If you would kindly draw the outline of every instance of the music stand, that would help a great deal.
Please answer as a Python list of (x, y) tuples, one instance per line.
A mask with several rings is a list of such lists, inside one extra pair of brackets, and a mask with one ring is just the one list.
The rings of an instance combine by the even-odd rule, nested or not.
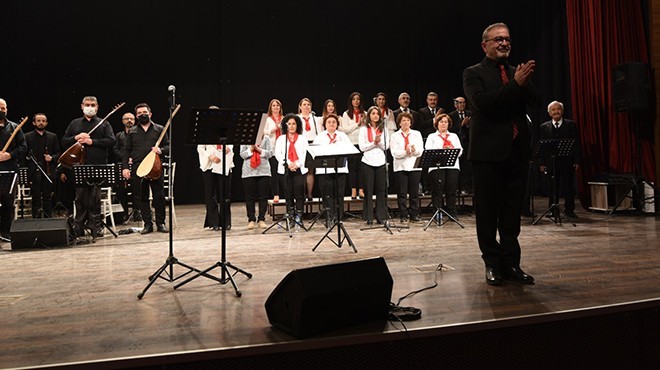
[[(564, 213), (559, 204), (559, 192), (556, 174), (557, 170), (557, 158), (562, 158), (572, 156), (575, 139), (546, 139), (538, 141), (534, 154), (535, 158), (546, 158), (550, 157), (552, 166), (551, 173), (552, 195), (552, 203), (539, 218), (531, 224), (535, 225), (542, 219), (547, 216), (556, 224), (561, 225), (562, 214)], [(575, 227), (576, 223), (570, 222)]]
[[(97, 190), (96, 189), (101, 186), (110, 186), (110, 187), (116, 183), (116, 170), (114, 164), (91, 164), (87, 165), (73, 165), (75, 186), (90, 186), (93, 190), (93, 194), (95, 194)], [(104, 214), (98, 214), (100, 224), (106, 229), (116, 238), (118, 235), (109, 227), (106, 225)], [(96, 225), (92, 225), (91, 230), (92, 238), (92, 242), (94, 242), (97, 236), (97, 232)]]
[[(29, 184), (28, 173), (28, 167), (20, 167), (18, 174), (18, 184), (25, 187)], [(24, 191), (19, 188), (19, 205), (20, 205), (19, 209), (20, 219), (24, 219), (24, 208), (25, 210), (24, 201), (24, 194), (23, 196)]]
[[(436, 167), (439, 171), (443, 167), (450, 167), (454, 166), (459, 156), (461, 149), (457, 148), (445, 148), (441, 149), (425, 149), (421, 157), (416, 162), (415, 167), (428, 168)], [(465, 228), (456, 218), (443, 209), (441, 205), (440, 205), (423, 229), (426, 231), (431, 223), (435, 223), (439, 227), (444, 225), (449, 220), (450, 220), (457, 224), (462, 228)], [(443, 215), (448, 219), (443, 221)]]
[[(343, 224), (343, 202), (340, 201), (340, 196), (343, 197), (343, 188), (340, 194), (338, 168), (343, 167), (347, 165), (348, 157), (360, 154), (359, 150), (353, 145), (327, 145), (325, 146), (310, 146), (308, 149), (307, 160), (313, 163), (315, 168), (331, 168), (335, 170), (332, 175), (334, 200), (332, 207), (335, 209), (333, 223), (311, 251), (315, 251), (317, 248), (326, 238), (335, 244), (338, 248), (342, 247), (344, 241), (346, 239), (356, 254), (357, 250), (346, 229)], [(335, 227), (337, 228), (337, 242), (329, 236)], [(327, 210), (324, 211), (328, 214)], [(342, 230), (344, 235), (342, 236)]]
[[(262, 111), (220, 109), (201, 109), (193, 108), (191, 112), (189, 129), (186, 143), (191, 145), (208, 144), (220, 144), (225, 145), (229, 143), (236, 145), (245, 144), (252, 144), (256, 142)], [(230, 281), (239, 298), (242, 294), (232, 276), (240, 272), (250, 278), (252, 274), (233, 265), (226, 260), (226, 228), (223, 224), (221, 232), (221, 259), (206, 269), (174, 286), (174, 290), (201, 276), (207, 277), (224, 284)], [(221, 193), (220, 211), (222, 215), (226, 213), (228, 178), (225, 173), (226, 152), (223, 148), (222, 155), (223, 181), (226, 181)], [(207, 273), (216, 267), (221, 269), (220, 279)], [(229, 269), (234, 270), (233, 274)]]

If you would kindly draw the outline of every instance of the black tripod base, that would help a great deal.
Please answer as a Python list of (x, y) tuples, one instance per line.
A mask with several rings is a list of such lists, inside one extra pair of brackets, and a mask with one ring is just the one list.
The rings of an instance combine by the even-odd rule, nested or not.
[[(197, 269), (179, 261), (175, 256), (169, 255), (164, 264), (156, 270), (153, 274), (148, 277), (149, 282), (142, 292), (137, 295), (138, 300), (142, 298), (149, 288), (153, 285), (155, 281), (159, 278), (163, 279), (169, 282), (175, 281), (187, 275), (193, 271), (199, 272), (201, 271)], [(179, 265), (189, 270), (180, 275), (176, 277), (173, 276), (173, 265)], [(162, 277), (164, 273), (167, 277)]]
[(265, 234), (274, 227), (276, 226), (279, 228), (285, 229), (288, 234), (290, 238), (294, 236), (292, 230), (296, 225), (300, 226), (303, 230), (308, 231), (311, 226), (306, 229), (302, 222), (298, 222), (287, 213), (267, 227), (261, 234)]
[[(559, 204), (555, 203), (550, 206), (541, 216), (532, 223), (532, 225), (536, 225), (543, 219), (547, 217), (557, 225), (562, 225), (562, 219), (566, 218)], [(574, 222), (570, 222), (573, 227), (576, 227), (576, 224)]]
[[(462, 228), (464, 227), (458, 220), (447, 212), (442, 208), (438, 208), (431, 218), (424, 227), (423, 230), (426, 231), (431, 224), (434, 223), (439, 227), (443, 226), (446, 222), (451, 221), (457, 224)], [(446, 219), (443, 221), (442, 215), (446, 215)]]
[[(346, 239), (356, 254), (358, 252), (343, 224), (343, 222), (339, 221), (335, 221), (334, 223), (327, 231), (324, 235), (315, 246), (311, 251), (315, 251), (320, 244), (327, 238), (329, 240), (339, 248), (343, 247), (343, 243)], [(331, 232), (337, 227), (337, 241), (333, 240), (330, 236)], [(342, 231), (344, 235), (342, 237)]]
[[(248, 279), (252, 278), (252, 274), (237, 267), (232, 265), (230, 262), (222, 261), (218, 261), (213, 265), (203, 271), (199, 271), (196, 275), (192, 276), (178, 284), (174, 286), (174, 290), (201, 276), (211, 279), (218, 282), (223, 285), (230, 281), (234, 289), (237, 297), (242, 297), (242, 292), (238, 288), (237, 284), (233, 278), (234, 275), (240, 272), (248, 277)], [(220, 278), (207, 273), (216, 268), (221, 268), (221, 273)], [(229, 269), (234, 270), (233, 273)]]

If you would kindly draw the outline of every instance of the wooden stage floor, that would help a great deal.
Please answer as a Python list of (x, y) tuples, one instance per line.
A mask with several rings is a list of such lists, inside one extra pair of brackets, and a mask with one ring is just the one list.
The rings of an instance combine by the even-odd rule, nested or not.
[[(352, 342), (361, 336), (373, 337), (402, 331), (401, 325), (390, 324), (376, 332), (361, 327), (299, 341), (269, 325), (264, 306), (267, 297), (287, 273), (295, 269), (380, 256), (384, 257), (394, 281), (392, 302), (411, 291), (432, 285), (437, 264), (443, 264), (446, 269), (437, 275), (438, 286), (403, 301), (401, 305), (419, 307), (423, 312), (422, 319), (406, 323), (408, 333), (414, 333), (486, 322), (649, 300), (660, 298), (660, 246), (658, 240), (659, 220), (652, 215), (590, 213), (579, 208), (576, 228), (567, 223), (556, 225), (546, 218), (534, 226), (525, 218), (520, 239), (523, 250), (522, 268), (536, 277), (537, 284), (530, 286), (510, 285), (491, 287), (485, 284), (483, 267), (476, 241), (473, 215), (460, 215), (465, 230), (452, 223), (422, 231), (423, 223), (412, 224), (409, 230), (394, 231), (392, 236), (382, 230), (359, 231), (363, 221), (348, 220), (345, 225), (359, 253), (354, 253), (346, 242), (341, 250), (326, 240), (313, 252), (313, 248), (326, 230), (318, 223), (311, 231), (294, 233), (293, 237), (275, 229), (264, 235), (258, 230), (247, 231), (243, 203), (232, 205), (233, 225), (227, 237), (227, 261), (253, 274), (251, 280), (239, 273), (235, 278), (243, 296), (237, 297), (231, 284), (220, 284), (207, 278), (199, 278), (175, 290), (175, 284), (159, 279), (139, 301), (136, 296), (146, 287), (148, 276), (164, 263), (168, 253), (168, 234), (104, 236), (94, 243), (62, 248), (11, 251), (8, 243), (0, 244), (0, 368), (27, 367), (218, 350), (227, 352), (258, 348), (268, 351), (279, 345), (297, 345), (301, 348), (336, 344), (340, 335)], [(202, 205), (178, 205), (176, 209), (178, 224), (173, 233), (174, 254), (181, 262), (203, 269), (220, 260), (220, 233), (203, 229), (204, 210)], [(186, 271), (176, 266), (175, 275)], [(337, 309), (350, 309), (337, 302)], [(539, 197), (536, 204), (546, 204)]]

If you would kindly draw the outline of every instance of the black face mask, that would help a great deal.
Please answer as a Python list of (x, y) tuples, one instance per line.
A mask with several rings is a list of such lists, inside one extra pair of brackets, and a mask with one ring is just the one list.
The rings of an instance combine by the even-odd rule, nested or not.
[(148, 123), (150, 120), (150, 119), (149, 115), (145, 114), (143, 114), (138, 116), (138, 121), (142, 124)]
[(6, 112), (2, 111), (0, 111), (0, 121), (5, 120), (6, 118)]

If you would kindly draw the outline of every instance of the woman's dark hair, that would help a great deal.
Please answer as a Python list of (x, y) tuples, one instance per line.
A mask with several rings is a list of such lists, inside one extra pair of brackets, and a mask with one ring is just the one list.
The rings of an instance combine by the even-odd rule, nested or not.
[(448, 121), (448, 129), (452, 127), (453, 123), (452, 119), (451, 118), (448, 114), (443, 114), (445, 113), (441, 114), (434, 118), (433, 125), (436, 130), (438, 129), (438, 124), (441, 119), (446, 117)]
[(400, 127), (400, 125), (402, 118), (407, 118), (410, 120), (411, 124), (411, 128), (413, 127), (414, 123), (414, 119), (412, 114), (407, 112), (402, 112), (398, 114), (396, 121), (398, 127)]
[(372, 106), (367, 110), (367, 114), (365, 115), (364, 124), (366, 126), (371, 126), (371, 121), (370, 116), (372, 111), (377, 111), (379, 118), (377, 125), (377, 129), (383, 131), (384, 127), (384, 122), (381, 111), (380, 110), (377, 106)]
[(336, 120), (337, 124), (337, 128), (339, 128), (341, 126), (339, 117), (335, 114), (331, 114), (333, 113), (329, 114), (323, 118), (323, 128), (326, 129), (326, 121), (331, 118), (333, 118)]
[(355, 120), (353, 109), (352, 101), (354, 96), (356, 96), (360, 97), (360, 103), (359, 108), (360, 112), (364, 112), (363, 105), (363, 100), (361, 94), (358, 92), (352, 92), (349, 96), (348, 100), (347, 111), (348, 117), (354, 120)]
[(296, 122), (296, 133), (301, 134), (303, 133), (303, 129), (302, 122), (301, 118), (296, 114), (292, 113), (288, 113), (282, 120), (283, 130), (284, 133), (288, 132), (288, 121), (293, 118)]

